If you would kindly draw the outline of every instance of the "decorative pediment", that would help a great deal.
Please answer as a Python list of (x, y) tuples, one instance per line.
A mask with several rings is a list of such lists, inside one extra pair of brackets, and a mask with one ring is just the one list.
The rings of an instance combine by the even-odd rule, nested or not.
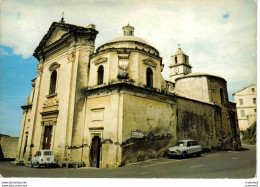
[(147, 59), (143, 60), (143, 62), (144, 64), (152, 67), (156, 67), (157, 65), (157, 64), (154, 60), (150, 59)]
[(63, 35), (67, 33), (68, 32), (60, 29), (62, 28), (58, 27), (57, 27), (54, 32), (50, 35), (50, 37), (47, 42), (46, 44), (47, 46), (53, 43), (61, 38), (62, 36)]
[(59, 68), (60, 66), (61, 65), (56, 62), (54, 62), (54, 63), (50, 65), (49, 70), (50, 71), (52, 71)]
[(55, 96), (56, 97), (47, 98), (44, 103), (43, 106), (41, 114), (42, 114), (43, 120), (44, 122), (44, 118), (50, 119), (51, 118), (57, 118), (58, 113), (59, 111), (58, 106), (59, 108), (59, 101), (57, 97)]
[(107, 62), (108, 58), (104, 57), (102, 57), (97, 59), (93, 62), (95, 65), (96, 65)]
[(99, 32), (92, 28), (90, 28), (84, 27), (71, 24), (68, 24), (64, 22), (53, 22), (47, 33), (46, 33), (41, 41), (35, 50), (33, 54), (33, 56), (37, 58), (39, 61), (43, 59), (44, 61), (49, 55), (50, 51), (61, 51), (65, 45), (66, 47), (69, 43), (69, 45), (74, 45), (71, 43), (75, 42), (79, 42), (81, 43), (76, 45), (93, 45), (95, 40), (96, 36)]
[(59, 101), (57, 97), (55, 97), (45, 100), (44, 105), (44, 107), (58, 106), (59, 105)]

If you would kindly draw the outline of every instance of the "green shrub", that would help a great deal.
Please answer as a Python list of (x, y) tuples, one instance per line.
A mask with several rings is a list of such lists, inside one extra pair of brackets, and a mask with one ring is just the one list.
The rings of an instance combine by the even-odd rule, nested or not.
[(255, 121), (247, 130), (243, 131), (242, 132), (243, 136), (242, 139), (242, 143), (244, 144), (248, 144), (255, 145), (256, 143), (256, 131), (257, 133), (256, 127), (257, 123)]

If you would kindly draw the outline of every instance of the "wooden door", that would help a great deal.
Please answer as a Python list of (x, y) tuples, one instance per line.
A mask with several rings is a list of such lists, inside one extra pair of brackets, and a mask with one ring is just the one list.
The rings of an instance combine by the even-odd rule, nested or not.
[(95, 136), (92, 140), (92, 142), (90, 154), (90, 165), (91, 167), (95, 167), (99, 168), (100, 156), (100, 150), (101, 142), (99, 137), (97, 136)]
[(43, 145), (42, 149), (50, 149), (51, 144), (52, 132), (52, 126), (45, 126), (45, 129), (43, 141)]

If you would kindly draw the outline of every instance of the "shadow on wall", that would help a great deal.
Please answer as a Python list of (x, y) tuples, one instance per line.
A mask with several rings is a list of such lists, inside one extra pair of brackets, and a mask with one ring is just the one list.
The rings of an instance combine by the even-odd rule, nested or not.
[(155, 136), (151, 131), (147, 136), (145, 136), (141, 139), (135, 139), (131, 138), (122, 143), (122, 153), (123, 157), (122, 158), (122, 162), (121, 166), (123, 166), (129, 163), (137, 162), (141, 161), (163, 157), (166, 149), (174, 145), (176, 141), (174, 137), (170, 134), (162, 135)]
[(2, 150), (1, 145), (0, 143), (0, 161), (2, 161), (4, 159)]

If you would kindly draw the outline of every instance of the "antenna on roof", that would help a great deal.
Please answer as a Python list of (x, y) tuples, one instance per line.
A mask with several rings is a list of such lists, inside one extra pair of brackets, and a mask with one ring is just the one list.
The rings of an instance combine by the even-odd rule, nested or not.
[(65, 23), (64, 18), (64, 10), (62, 13), (62, 17), (60, 23)]

